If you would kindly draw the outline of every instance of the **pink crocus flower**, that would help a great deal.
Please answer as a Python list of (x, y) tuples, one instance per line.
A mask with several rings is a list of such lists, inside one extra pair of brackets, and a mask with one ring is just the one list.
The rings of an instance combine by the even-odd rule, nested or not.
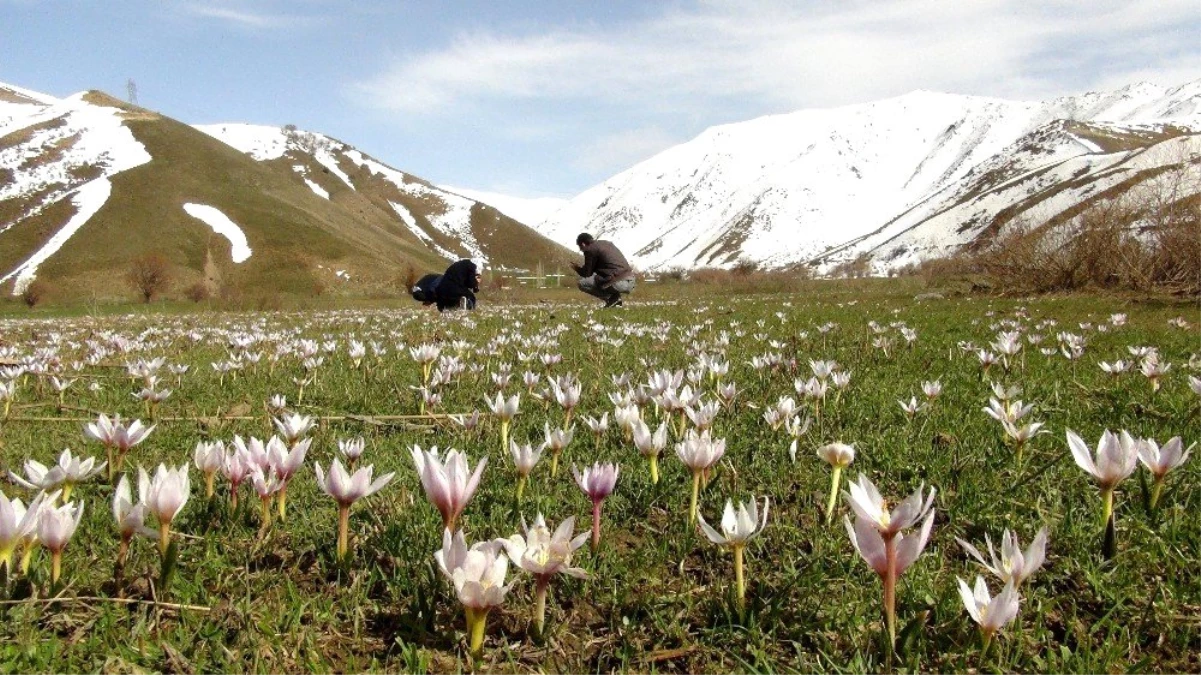
[(281, 520), (286, 519), (287, 492), (289, 483), (293, 476), (304, 466), (307, 452), (312, 442), (311, 438), (298, 439), (290, 449), (274, 436), (267, 446), (267, 457), (270, 468), (278, 482), (278, 512)]
[(1165, 478), (1168, 472), (1183, 464), (1188, 459), (1195, 444), (1184, 450), (1181, 437), (1172, 437), (1161, 449), (1155, 440), (1151, 438), (1138, 439), (1137, 444), (1139, 460), (1153, 476), (1153, 484), (1150, 502), (1150, 508), (1155, 509), (1163, 490)]
[(450, 449), (446, 453), (445, 459), (440, 459), (436, 446), (425, 452), (415, 444), (411, 450), (412, 457), (427, 497), (442, 516), (444, 527), (452, 532), (456, 530), (458, 518), (478, 487), (482, 476), (482, 472), (487, 464), (487, 458), (480, 459), (473, 473), (464, 452)]
[(600, 518), (603, 501), (613, 492), (619, 473), (619, 468), (616, 464), (608, 463), (596, 463), (590, 467), (586, 467), (582, 473), (573, 466), (572, 472), (577, 484), (593, 504), (593, 520), (591, 545), (594, 552), (599, 547), (600, 537)]
[[(853, 526), (849, 518), (844, 519), (853, 547), (881, 578), (884, 586), (884, 609), (891, 644), (896, 644), (896, 584), (899, 577), (918, 557), (928, 542), (934, 522), (933, 500), (936, 493), (933, 487), (925, 498), (921, 487), (891, 511), (872, 482), (861, 473), (858, 481), (850, 484), (846, 495), (856, 516)], [(916, 524), (919, 520), (923, 522), (917, 536), (906, 536), (902, 531)]]
[(542, 514), (539, 513), (532, 527), (527, 527), (523, 518), (524, 534), (515, 534), (507, 539), (500, 540), (513, 564), (535, 576), (535, 601), (534, 620), (536, 633), (541, 634), (544, 627), (546, 602), (550, 580), (560, 572), (581, 579), (587, 578), (587, 571), (571, 566), (572, 553), (585, 543), (588, 533), (573, 537), (574, 517), (566, 518), (552, 533)]
[(435, 552), (434, 556), (443, 574), (453, 583), (456, 594), (466, 612), (471, 653), (478, 657), (482, 650), (487, 615), (493, 608), (501, 605), (512, 585), (504, 583), (508, 568), (509, 561), (501, 543), (496, 540), (474, 544), (469, 548), (462, 533), (444, 530), (442, 549)]
[(61, 575), (61, 557), (63, 551), (75, 532), (81, 519), (84, 505), (71, 502), (56, 508), (47, 504), (39, 509), (37, 530), (38, 538), (44, 547), (51, 552), (52, 559), (51, 584), (57, 584)]
[(987, 650), (993, 635), (1016, 618), (1019, 608), (1020, 600), (1016, 586), (1012, 581), (1007, 582), (1001, 593), (991, 598), (986, 584), (982, 576), (977, 576), (974, 588), (970, 587), (961, 579), (957, 579), (960, 595), (971, 618), (979, 625), (983, 636), (984, 650)]
[(345, 560), (348, 554), (349, 509), (357, 501), (373, 494), (390, 482), (396, 473), (391, 472), (372, 480), (373, 466), (369, 465), (359, 469), (352, 475), (345, 470), (339, 460), (335, 458), (331, 463), (328, 475), (322, 470), (320, 463), (315, 463), (315, 472), (319, 487), (336, 501), (339, 507), (339, 528), (337, 546), (337, 556), (340, 561)]
[(139, 468), (138, 490), (141, 503), (145, 504), (149, 512), (157, 516), (159, 527), (159, 546), (161, 555), (166, 555), (170, 542), (170, 527), (173, 520), (186, 504), (190, 496), (190, 483), (188, 475), (188, 465), (184, 464), (177, 468), (169, 468), (161, 463), (152, 478), (143, 468)]
[(223, 441), (218, 440), (210, 442), (201, 440), (195, 446), (193, 456), (193, 464), (205, 475), (206, 499), (211, 499), (214, 494), (215, 487), (214, 483), (216, 474), (222, 469), (225, 462), (225, 446)]

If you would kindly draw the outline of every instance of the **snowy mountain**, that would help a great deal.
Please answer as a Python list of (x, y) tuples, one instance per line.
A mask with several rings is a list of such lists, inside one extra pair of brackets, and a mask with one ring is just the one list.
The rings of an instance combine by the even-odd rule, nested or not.
[(213, 292), (310, 294), (334, 285), (339, 291), (365, 293), (394, 290), (406, 270), (440, 270), (450, 260), (466, 257), (483, 258), (493, 267), (531, 269), (541, 261), (560, 259), (570, 252), (497, 210), (393, 168), (331, 137), (295, 129), (232, 124), (194, 127), (93, 91), (60, 99), (0, 83), (0, 285), (16, 296), (36, 278), (52, 282), (64, 296), (115, 296), (124, 292), (123, 277), (133, 259), (152, 252), (170, 261), (178, 291), (200, 282)]
[(495, 208), (518, 221), (536, 229), (548, 216), (564, 206), (568, 200), (560, 197), (547, 197), (529, 198), (515, 197), (498, 193), (455, 187), (447, 185), (438, 185), (442, 190), (460, 195)]
[(955, 251), (984, 233), (992, 234), (1019, 215), (1049, 219), (1143, 171), (1188, 170), (1191, 158), (1201, 156), (1201, 85), (1201, 80), (1172, 89), (1139, 83), (1111, 93), (1092, 93), (1045, 102), (1022, 102), (920, 91), (883, 101), (823, 110), (807, 110), (708, 129), (691, 141), (669, 149), (578, 195), (538, 226), (549, 238), (567, 242), (581, 229), (616, 242), (640, 268), (729, 266), (746, 259), (772, 269), (810, 262), (824, 268), (865, 255), (876, 272)]

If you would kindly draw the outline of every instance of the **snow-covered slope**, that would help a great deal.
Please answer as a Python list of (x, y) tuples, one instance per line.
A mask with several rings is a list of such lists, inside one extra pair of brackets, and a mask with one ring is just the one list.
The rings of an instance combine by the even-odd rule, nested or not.
[(124, 111), (89, 101), (87, 94), (78, 94), (62, 100), (0, 83), (0, 138), (13, 138), (15, 142), (0, 147), (0, 203), (9, 203), (14, 216), (0, 221), (0, 236), (59, 203), (69, 202), (75, 211), (67, 222), (0, 277), (0, 284), (14, 278), (14, 294), (18, 294), (36, 277), (38, 267), (55, 253), (104, 206), (111, 193), (110, 177), (151, 161), (151, 156), (123, 123)]
[[(1201, 189), (1201, 135), (1173, 125), (1125, 125), (1059, 121), (1026, 136), (955, 183), (870, 234), (829, 250), (813, 261), (819, 271), (829, 271), (865, 256), (873, 273), (880, 274), (929, 259), (945, 257), (965, 247), (978, 247), (1013, 228), (1028, 228), (1064, 221), (1085, 205), (1104, 196), (1141, 195), (1153, 202), (1163, 197), (1165, 190), (1173, 192), (1172, 199), (1183, 199)], [(1078, 151), (1083, 144), (1089, 152)]]
[(493, 192), (482, 191), (445, 185), (440, 185), (439, 188), (491, 206), (520, 222), (536, 228), (551, 214), (561, 208), (569, 201), (565, 198), (555, 197), (525, 198), (515, 197)]
[[(1041, 131), (1048, 134), (1066, 121), (1086, 122), (1125, 137), (1141, 132), (1155, 137), (1171, 125), (1183, 130), (1201, 131), (1201, 81), (1170, 89), (1142, 83), (1109, 93), (1093, 93), (1045, 102), (1022, 102), (919, 91), (892, 99), (834, 109), (802, 111), (711, 128), (693, 140), (669, 149), (581, 194), (546, 219), (538, 229), (553, 239), (567, 241), (582, 229), (614, 241), (642, 268), (728, 266), (745, 259), (773, 268), (814, 260), (835, 250), (857, 254), (874, 250), (864, 238), (874, 233), (878, 244), (941, 213), (945, 222), (927, 238), (962, 225), (963, 213), (947, 213), (950, 205), (975, 196), (969, 186), (988, 171), (1008, 170), (1015, 176), (1047, 164), (1114, 152), (1097, 144), (1094, 134), (1061, 127), (1054, 140), (1032, 149), (1028, 139)], [(1095, 161), (1098, 169), (1117, 160)], [(1035, 156), (1018, 158), (1024, 148)]]
[[(476, 258), (492, 264), (506, 265), (503, 249), (481, 239), (480, 221), (471, 214), (481, 204), (481, 200), (433, 185), (421, 179), (393, 168), (338, 140), (322, 134), (287, 128), (242, 124), (194, 125), (199, 130), (262, 162), (277, 161), (288, 162), (293, 172), (299, 175), (313, 192), (324, 199), (331, 199), (331, 192), (341, 187), (356, 190), (373, 186), (377, 192), (382, 180), (388, 205), (407, 230), (445, 259)], [(538, 236), (532, 231), (526, 231), (521, 238)], [(511, 225), (524, 229), (520, 222)], [(492, 233), (495, 227), (484, 231)]]

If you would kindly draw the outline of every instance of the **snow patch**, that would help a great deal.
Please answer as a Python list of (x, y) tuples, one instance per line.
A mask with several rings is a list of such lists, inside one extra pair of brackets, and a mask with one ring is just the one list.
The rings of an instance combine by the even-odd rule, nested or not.
[(425, 231), (421, 229), (412, 213), (402, 205), (389, 200), (390, 205), (405, 225), (417, 238), (428, 246), (432, 248), (440, 255), (449, 260), (458, 260), (459, 256), (438, 245)]
[(257, 161), (266, 161), (282, 157), (288, 149), (288, 139), (282, 128), (270, 126), (243, 124), (213, 124), (211, 125), (194, 125), (195, 128), (232, 147), (250, 156)]
[(327, 200), (330, 200), (329, 192), (313, 181), (308, 176), (308, 170), (306, 166), (302, 164), (296, 164), (292, 166), (293, 171), (302, 177), (307, 186), (317, 195)]
[(18, 297), (36, 277), (38, 266), (59, 250), (84, 224), (102, 208), (111, 194), (111, 183), (107, 178), (103, 177), (90, 181), (74, 191), (72, 202), (77, 209), (75, 215), (32, 256), (16, 268), (0, 279), (0, 284), (15, 276), (13, 295)]
[(316, 194), (324, 199), (329, 200), (331, 195), (323, 188), (305, 176), (303, 179), (307, 186)]
[(242, 229), (219, 210), (211, 206), (193, 203), (184, 203), (183, 208), (188, 214), (210, 226), (216, 233), (225, 237), (231, 244), (231, 258), (234, 263), (242, 263), (250, 257), (252, 252)]
[(332, 173), (338, 177), (353, 190), (356, 189), (350, 178), (338, 165), (337, 157), (326, 147), (318, 147), (313, 153), (314, 158), (327, 169)]
[[(408, 182), (404, 173), (391, 168), (368, 157), (356, 150), (351, 149), (344, 153), (355, 165), (364, 166), (374, 174), (378, 174), (395, 186), (403, 193), (411, 195), (431, 204), (440, 202), (443, 207), (440, 212), (431, 212), (427, 219), (431, 226), (457, 240), (466, 252), (466, 256), (439, 249), (439, 253), (451, 259), (468, 258), (478, 258), (487, 262), (487, 257), (471, 229), (470, 213), (476, 201), (417, 182)], [(399, 206), (393, 203), (393, 209)]]
[[(105, 177), (148, 163), (153, 158), (122, 122), (119, 109), (92, 105), (83, 100), (82, 95), (75, 95), (45, 107), (25, 106), (37, 110), (31, 114), (12, 118), (0, 131), (0, 135), (58, 120), (56, 125), (33, 132), (27, 142), (0, 149), (0, 170), (11, 170), (11, 180), (0, 185), (0, 202), (45, 192), (39, 203), (25, 213), (23, 219), (35, 215), (80, 187), (81, 183), (74, 170), (86, 166), (99, 167)], [(1, 231), (15, 223), (0, 226)]]

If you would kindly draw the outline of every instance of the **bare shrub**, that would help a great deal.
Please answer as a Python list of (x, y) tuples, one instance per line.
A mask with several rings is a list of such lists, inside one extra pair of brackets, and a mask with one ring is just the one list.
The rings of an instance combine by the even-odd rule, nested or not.
[(40, 279), (34, 279), (25, 287), (21, 294), (21, 299), (27, 307), (31, 309), (42, 303), (50, 293), (51, 287), (49, 283)]
[(1201, 292), (1201, 194), (1149, 182), (1114, 198), (1096, 201), (1067, 222), (1034, 225), (1027, 221), (1010, 223), (1008, 231), (984, 248), (944, 260), (924, 262), (920, 272), (928, 284), (949, 283), (982, 276), (988, 283), (973, 283), (973, 288), (993, 288), (1008, 292), (1044, 292), (1071, 291), (1089, 288), (1145, 291), (1157, 290), (1194, 294)]
[(688, 278), (688, 272), (683, 266), (674, 266), (663, 269), (660, 273), (660, 277), (665, 280), (678, 281), (676, 282), (682, 281)]
[(403, 271), (399, 278), (399, 286), (406, 292), (414, 286), (422, 276), (416, 267), (411, 263), (406, 263)]
[(1194, 295), (1201, 294), (1201, 224), (1196, 217), (1201, 206), (1193, 208), (1191, 221), (1183, 220), (1171, 223), (1155, 230), (1152, 236), (1151, 266), (1148, 272), (1150, 280), (1154, 285), (1178, 292)]
[(264, 291), (254, 299), (254, 308), (258, 311), (279, 311), (283, 309), (284, 301), (282, 294), (277, 291)]
[(134, 259), (126, 278), (129, 283), (142, 297), (144, 302), (149, 303), (155, 298), (168, 290), (171, 280), (171, 265), (168, 259), (160, 253), (148, 253)]
[(751, 260), (747, 259), (741, 259), (736, 262), (734, 266), (730, 268), (730, 272), (735, 276), (748, 277), (750, 276), (759, 270), (758, 264)]
[(203, 281), (198, 281), (188, 287), (184, 292), (184, 296), (189, 300), (196, 303), (204, 302), (212, 297), (211, 291), (208, 285)]
[(829, 275), (835, 278), (861, 278), (869, 276), (871, 272), (870, 265), (871, 258), (868, 254), (864, 253), (852, 260), (839, 264), (830, 270)]

